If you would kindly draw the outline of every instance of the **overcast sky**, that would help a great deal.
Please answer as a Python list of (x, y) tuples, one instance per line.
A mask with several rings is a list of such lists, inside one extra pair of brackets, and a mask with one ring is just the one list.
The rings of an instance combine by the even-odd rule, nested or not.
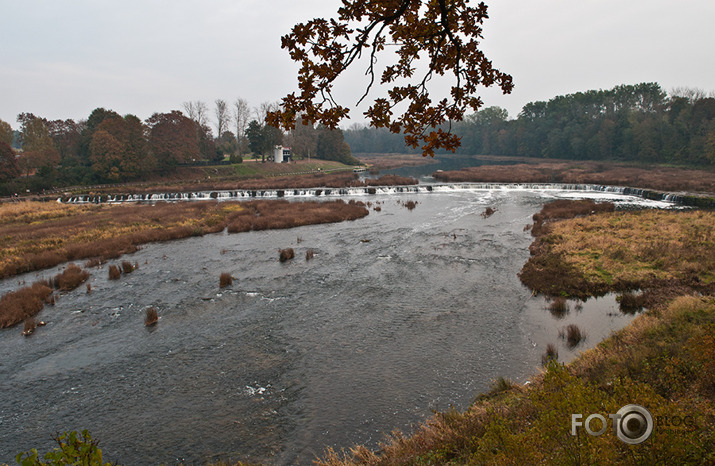
[[(146, 119), (153, 113), (180, 109), (183, 101), (202, 100), (211, 106), (219, 98), (230, 102), (241, 96), (254, 106), (266, 101), (276, 101), (296, 88), (296, 68), (280, 45), (280, 36), (289, 32), (292, 25), (317, 17), (331, 17), (342, 2), (330, 0), (0, 0), (0, 117), (17, 129), (16, 116), (25, 111), (50, 119), (85, 119), (96, 106)], [(482, 47), (497, 68), (514, 76), (515, 90), (509, 97), (488, 89), (481, 93), (486, 106), (504, 106), (514, 118), (525, 103), (569, 93), (643, 82), (658, 82), (667, 91), (679, 86), (694, 87), (710, 92), (715, 90), (715, 0), (490, 0)], [(362, 68), (345, 77), (337, 92), (341, 104), (353, 107), (363, 91)], [(352, 111), (353, 121), (361, 121), (363, 108)]]

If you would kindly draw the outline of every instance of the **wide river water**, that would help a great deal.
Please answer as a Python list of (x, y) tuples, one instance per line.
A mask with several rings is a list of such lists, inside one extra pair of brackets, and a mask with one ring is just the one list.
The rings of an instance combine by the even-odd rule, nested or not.
[[(592, 300), (559, 319), (551, 316), (542, 297), (534, 297), (516, 276), (529, 255), (530, 235), (524, 228), (545, 201), (558, 197), (610, 197), (621, 203), (662, 207), (666, 204), (611, 194), (550, 190), (470, 189), (451, 192), (363, 195), (358, 198), (381, 207), (363, 219), (336, 224), (237, 234), (223, 233), (146, 246), (136, 253), (122, 258), (140, 264), (136, 272), (109, 282), (106, 265), (91, 270), (91, 294), (83, 287), (59, 297), (55, 306), (47, 306), (38, 317), (48, 323), (29, 338), (22, 337), (18, 326), (0, 331), (0, 462), (14, 463), (16, 453), (35, 447), (43, 452), (53, 448), (51, 437), (57, 431), (89, 429), (101, 442), (105, 460), (131, 464), (201, 464), (216, 459), (260, 461), (272, 464), (308, 464), (327, 447), (346, 448), (359, 442), (374, 448), (394, 428), (406, 432), (437, 410), (464, 409), (500, 375), (523, 384), (538, 371), (546, 343), (558, 343), (561, 362), (596, 343), (632, 318), (619, 314), (613, 296)], [(570, 352), (558, 338), (558, 329), (575, 321), (587, 332), (587, 343)], [(0, 281), (0, 293), (57, 273), (61, 268)], [(154, 305), (161, 316), (158, 325), (148, 330), (143, 324), (144, 309)], [(284, 264), (278, 261), (278, 248), (294, 247), (297, 258)], [(218, 286), (222, 271), (234, 275), (233, 285), (220, 290)], [(401, 205), (408, 199), (419, 202), (413, 211)], [(497, 209), (490, 218), (480, 216), (487, 206)], [(316, 257), (306, 262), (305, 252), (314, 249)]]

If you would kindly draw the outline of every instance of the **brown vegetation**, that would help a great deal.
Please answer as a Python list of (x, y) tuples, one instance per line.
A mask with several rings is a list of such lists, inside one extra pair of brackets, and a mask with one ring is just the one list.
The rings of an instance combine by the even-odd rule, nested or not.
[(53, 293), (52, 289), (47, 282), (37, 282), (32, 285), (24, 287), (12, 292), (8, 292), (0, 298), (0, 328), (10, 327), (40, 312)]
[(219, 287), (222, 288), (229, 286), (233, 283), (233, 278), (231, 274), (227, 272), (224, 272), (220, 274)]
[(369, 213), (362, 202), (351, 201), (347, 204), (342, 200), (319, 202), (290, 202), (283, 200), (275, 201), (254, 201), (243, 203), (244, 210), (235, 213), (229, 218), (228, 231), (234, 233), (255, 230), (282, 229), (315, 224), (330, 223), (361, 218)]
[(368, 211), (362, 203), (337, 201), (321, 203), (301, 202), (290, 203), (282, 201), (219, 202), (196, 202), (118, 205), (85, 205), (79, 206), (37, 202), (5, 203), (0, 205), (0, 278), (51, 267), (67, 261), (90, 259), (86, 266), (96, 266), (109, 259), (114, 259), (137, 250), (140, 245), (151, 242), (172, 240), (222, 231), (228, 226), (231, 232), (279, 228), (287, 228), (315, 223), (325, 223), (356, 219), (367, 215)]
[[(653, 303), (691, 291), (710, 293), (715, 287), (715, 213), (706, 211), (634, 211), (630, 212), (610, 212), (549, 223), (537, 222), (533, 230), (537, 237), (530, 247), (532, 256), (519, 273), (522, 282), (537, 292), (553, 296), (561, 295), (582, 298), (601, 295), (610, 291), (621, 292), (638, 289), (644, 290), (644, 296), (639, 297), (639, 306), (651, 307)], [(546, 207), (535, 218), (552, 218), (552, 215), (544, 215)], [(558, 212), (573, 210), (565, 208)], [(583, 211), (583, 206), (575, 210)]]
[(151, 307), (147, 309), (146, 309), (144, 322), (145, 326), (150, 326), (155, 325), (158, 321), (158, 313), (156, 309), (157, 308)]
[(487, 218), (494, 214), (496, 211), (496, 210), (490, 207), (487, 207), (483, 213), (481, 214), (482, 218), (486, 219)]
[(132, 273), (137, 267), (138, 269), (138, 264), (133, 264), (130, 262), (125, 260), (121, 262), (121, 266), (123, 273), (127, 274)]
[(586, 336), (576, 324), (570, 324), (559, 330), (559, 337), (566, 340), (566, 342), (569, 348), (573, 348), (579, 344)]
[(314, 253), (313, 249), (308, 249), (310, 250), (306, 251), (306, 261), (313, 259), (314, 255)]
[(570, 307), (567, 300), (560, 296), (558, 296), (553, 298), (547, 308), (554, 317), (558, 318), (562, 318), (570, 312)]
[(121, 276), (121, 270), (118, 266), (114, 265), (110, 265), (108, 269), (108, 276), (110, 280), (118, 280)]
[(280, 262), (285, 262), (294, 258), (295, 257), (295, 253), (293, 249), (292, 248), (288, 248), (286, 249), (280, 249), (279, 254), (279, 258)]
[(70, 291), (75, 289), (78, 287), (88, 279), (90, 275), (87, 271), (74, 264), (69, 264), (63, 272), (55, 276), (52, 280), (53, 287), (60, 291)]
[(547, 343), (546, 350), (541, 359), (542, 361), (542, 366), (547, 366), (550, 361), (558, 361), (558, 351), (555, 345), (551, 343)]
[(536, 163), (523, 163), (511, 165), (486, 165), (464, 168), (458, 171), (437, 172), (433, 176), (442, 182), (530, 183), (552, 183), (608, 185), (637, 187), (668, 191), (683, 191), (711, 193), (715, 192), (715, 173), (704, 170), (691, 170), (668, 167), (642, 167), (625, 164), (584, 161), (540, 161)]

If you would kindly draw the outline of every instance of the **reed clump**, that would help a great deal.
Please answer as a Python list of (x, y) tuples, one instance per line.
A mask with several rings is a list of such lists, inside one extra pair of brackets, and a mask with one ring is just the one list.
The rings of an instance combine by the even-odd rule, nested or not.
[(224, 272), (220, 274), (219, 285), (220, 288), (224, 288), (229, 286), (232, 285), (233, 281), (233, 277), (230, 273), (226, 272)]
[(558, 318), (562, 318), (570, 312), (570, 307), (568, 301), (564, 297), (559, 296), (552, 298), (547, 308), (554, 317)]
[(286, 249), (280, 249), (279, 252), (279, 258), (280, 262), (285, 262), (294, 258), (295, 257), (295, 253), (293, 249), (294, 248), (288, 248)]
[(159, 320), (158, 316), (158, 312), (156, 308), (152, 307), (146, 309), (144, 322), (145, 326), (151, 326), (155, 325), (158, 321)]
[(578, 325), (574, 324), (570, 324), (559, 330), (559, 337), (565, 340), (569, 348), (573, 348), (580, 344), (585, 338), (586, 334), (582, 331)]
[(50, 300), (53, 290), (47, 282), (37, 282), (32, 285), (7, 293), (0, 298), (0, 328), (4, 328), (9, 327), (25, 320), (41, 311), (46, 303)]
[(496, 211), (496, 210), (491, 207), (486, 207), (484, 211), (483, 213), (482, 211), (481, 217), (485, 219), (493, 215)]
[(558, 351), (556, 345), (552, 343), (548, 343), (546, 347), (546, 351), (541, 358), (542, 366), (546, 367), (552, 361), (558, 361)]
[(68, 265), (64, 271), (53, 278), (52, 283), (54, 288), (60, 291), (70, 291), (77, 288), (89, 278), (90, 273), (73, 263)]
[(116, 265), (110, 265), (108, 269), (108, 278), (111, 280), (117, 280), (121, 278), (121, 268)]
[(133, 272), (134, 271), (138, 268), (138, 263), (133, 264), (129, 261), (125, 261), (127, 260), (121, 262), (121, 266), (123, 274), (128, 274)]

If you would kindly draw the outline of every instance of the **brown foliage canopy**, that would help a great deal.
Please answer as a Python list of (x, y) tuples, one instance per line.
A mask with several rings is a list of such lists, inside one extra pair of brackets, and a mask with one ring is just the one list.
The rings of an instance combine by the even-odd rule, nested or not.
[[(367, 73), (369, 83), (361, 101), (366, 98), (377, 78), (380, 85), (394, 85), (387, 92), (388, 97), (378, 97), (365, 113), (372, 126), (388, 128), (393, 133), (405, 132), (405, 142), (414, 149), (422, 142), (423, 155), (433, 155), (435, 149), (442, 148), (454, 151), (460, 144), (459, 137), (439, 127), (445, 122), (460, 121), (468, 109), (477, 110), (483, 103), (475, 94), (479, 85), (487, 86), (498, 85), (505, 94), (513, 89), (512, 77), (497, 70), (479, 48), (483, 21), (488, 18), (486, 4), (480, 3), (475, 7), (468, 6), (468, 0), (344, 0), (336, 19), (314, 19), (306, 23), (296, 25), (290, 33), (282, 38), (282, 47), (288, 50), (292, 59), (300, 64), (298, 79), (300, 94), (292, 93), (283, 98), (281, 110), (269, 114), (268, 121), (271, 125), (292, 129), (299, 114), (305, 124), (319, 122), (334, 129), (350, 111), (333, 100), (332, 90), (335, 80), (364, 53), (369, 54)], [(442, 76), (447, 74), (455, 76), (449, 97), (433, 103), (427, 84), (435, 75)], [(378, 79), (375, 67), (379, 53), (394, 47), (396, 62), (384, 68)], [(427, 57), (426, 72), (419, 78), (414, 76), (421, 56)], [(393, 115), (393, 109), (402, 103), (407, 109), (400, 115)]]

